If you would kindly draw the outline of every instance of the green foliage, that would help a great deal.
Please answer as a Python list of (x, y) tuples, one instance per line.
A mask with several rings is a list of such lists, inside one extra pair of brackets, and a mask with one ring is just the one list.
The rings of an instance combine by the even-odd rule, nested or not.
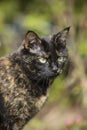
[(82, 39), (80, 39), (78, 47), (80, 53), (83, 55), (87, 56), (87, 30), (86, 30), (83, 35)]
[(75, 0), (74, 3), (75, 14), (76, 13), (81, 13), (83, 11), (85, 0), (81, 1), (83, 0)]
[(26, 125), (25, 129), (28, 130), (30, 129), (28, 128), (34, 129), (38, 129), (42, 130), (44, 127), (42, 122), (40, 122), (42, 121), (38, 119), (34, 119), (31, 121), (30, 122), (28, 125)]
[[(31, 14), (27, 16), (26, 14), (24, 21), (23, 19), (23, 21), (22, 25), (27, 29), (28, 28), (31, 30), (33, 30), (41, 34), (46, 35), (50, 33), (50, 26), (48, 22), (47, 21), (47, 17), (45, 15), (41, 15), (41, 13), (38, 17), (38, 14)], [(38, 18), (39, 16), (39, 20)], [(43, 29), (43, 33), (42, 31)], [(48, 20), (49, 22), (49, 19)], [(38, 27), (38, 28), (37, 29), (37, 27)], [(45, 32), (45, 30), (46, 30), (46, 31)]]
[(64, 85), (64, 82), (62, 78), (62, 76), (61, 76), (57, 78), (53, 84), (51, 89), (50, 92), (49, 102), (51, 103), (57, 101), (61, 96), (61, 94), (64, 88), (63, 89)]

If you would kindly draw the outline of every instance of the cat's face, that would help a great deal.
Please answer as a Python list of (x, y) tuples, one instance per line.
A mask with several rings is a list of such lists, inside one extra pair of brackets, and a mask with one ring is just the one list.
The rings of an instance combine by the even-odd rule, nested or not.
[(68, 54), (66, 46), (66, 41), (69, 30), (69, 26), (68, 28), (66, 28), (60, 32), (50, 37), (40, 37), (35, 33), (32, 31), (28, 31), (25, 37), (25, 39), (23, 43), (24, 49), (26, 53), (25, 54), (27, 58), (27, 61), (25, 58), (25, 61), (29, 62), (29, 65), (30, 71), (33, 75), (33, 78), (37, 80), (39, 79), (37, 78), (42, 79), (47, 79), (54, 78), (60, 74), (62, 72), (66, 62), (67, 62), (68, 56)]

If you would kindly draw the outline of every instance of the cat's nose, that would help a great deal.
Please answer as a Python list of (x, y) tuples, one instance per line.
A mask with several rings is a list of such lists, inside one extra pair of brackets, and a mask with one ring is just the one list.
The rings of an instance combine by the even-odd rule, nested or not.
[(58, 68), (55, 64), (52, 69), (54, 72), (57, 72)]

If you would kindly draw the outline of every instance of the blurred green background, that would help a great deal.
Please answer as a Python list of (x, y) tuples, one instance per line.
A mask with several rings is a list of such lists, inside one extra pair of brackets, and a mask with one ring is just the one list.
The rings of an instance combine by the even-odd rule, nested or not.
[(41, 112), (27, 124), (24, 130), (87, 130), (87, 98), (86, 94), (87, 90), (87, 81), (86, 77), (87, 71), (87, 0), (8, 0), (0, 0), (0, 56), (4, 56), (4, 55), (9, 53), (16, 49), (21, 43), (23, 39), (25, 34), (28, 30), (32, 30), (36, 32), (37, 34), (42, 35), (50, 35), (59, 31), (65, 27), (70, 26), (71, 26), (70, 33), (70, 37), (68, 41), (70, 52), (69, 61), (63, 74), (55, 80), (50, 90), (49, 98), (47, 102)]

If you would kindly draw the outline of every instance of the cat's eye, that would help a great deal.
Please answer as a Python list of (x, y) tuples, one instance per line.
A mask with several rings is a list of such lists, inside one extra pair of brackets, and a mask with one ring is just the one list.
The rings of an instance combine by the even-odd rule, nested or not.
[(39, 61), (44, 64), (45, 63), (47, 62), (47, 59), (45, 58), (39, 58)]
[(58, 62), (63, 62), (63, 57), (59, 57), (58, 60)]

